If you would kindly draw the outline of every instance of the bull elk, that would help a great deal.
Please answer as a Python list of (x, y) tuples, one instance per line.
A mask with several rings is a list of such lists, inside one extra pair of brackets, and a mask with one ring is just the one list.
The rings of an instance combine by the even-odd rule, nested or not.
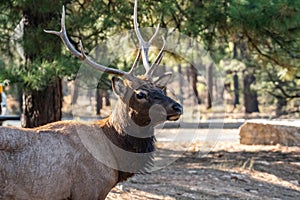
[[(155, 69), (161, 61), (166, 42), (163, 38), (163, 46), (155, 60), (150, 66), (148, 55), (148, 50), (153, 40), (158, 33), (159, 25), (152, 37), (148, 42), (143, 39), (139, 30), (137, 20), (137, 0), (135, 0), (134, 15), (134, 28), (140, 44), (139, 52), (130, 71), (128, 72), (106, 67), (96, 63), (84, 53), (82, 44), (80, 41), (80, 52), (69, 41), (65, 27), (65, 11), (63, 7), (60, 31), (45, 31), (60, 37), (70, 52), (87, 64), (98, 70), (114, 75), (112, 79), (112, 88), (118, 99), (115, 109), (108, 118), (93, 122), (62, 121), (31, 129), (2, 127), (0, 129), (0, 199), (104, 199), (112, 188), (119, 182), (123, 181), (138, 172), (143, 171), (152, 164), (155, 138), (154, 133), (154, 126), (167, 120), (178, 120), (183, 111), (182, 106), (164, 94), (163, 90), (172, 74), (167, 73), (156, 79), (152, 77)], [(82, 142), (79, 132), (97, 137), (97, 146), (102, 151), (98, 152), (103, 158), (114, 164), (111, 166), (93, 155)], [(141, 57), (145, 71), (145, 75), (134, 75)], [(126, 157), (126, 152), (134, 154), (144, 154), (140, 159), (131, 159)], [(119, 148), (124, 151), (114, 151)]]

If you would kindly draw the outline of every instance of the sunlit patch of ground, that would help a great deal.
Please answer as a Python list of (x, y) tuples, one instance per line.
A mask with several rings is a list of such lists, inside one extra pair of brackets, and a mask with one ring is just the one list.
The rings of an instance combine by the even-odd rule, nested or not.
[(158, 148), (162, 149), (166, 147), (167, 154), (171, 154), (180, 158), (170, 165), (157, 171), (144, 175), (138, 175), (130, 179), (126, 182), (119, 184), (113, 189), (106, 200), (119, 199), (175, 199), (292, 199), (300, 199), (300, 147), (287, 147), (279, 145), (270, 146), (254, 145), (256, 146), (240, 145), (237, 140), (226, 142), (220, 142), (212, 148), (210, 152), (204, 156), (201, 150), (204, 142), (197, 142), (186, 144), (188, 150), (182, 155), (182, 151), (176, 151), (176, 144), (172, 146), (161, 143)]

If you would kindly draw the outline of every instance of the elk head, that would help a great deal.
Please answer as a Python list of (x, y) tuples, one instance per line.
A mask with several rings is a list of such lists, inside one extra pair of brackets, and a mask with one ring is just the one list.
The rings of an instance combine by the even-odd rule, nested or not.
[[(68, 49), (77, 57), (93, 68), (117, 76), (112, 78), (112, 85), (114, 93), (118, 96), (119, 100), (115, 109), (111, 117), (112, 124), (122, 124), (115, 128), (121, 131), (125, 128), (134, 124), (140, 126), (156, 125), (166, 120), (177, 120), (182, 115), (183, 111), (182, 106), (164, 94), (163, 89), (166, 85), (171, 77), (170, 73), (164, 74), (157, 79), (152, 78), (154, 70), (161, 63), (166, 42), (163, 37), (163, 46), (156, 58), (154, 62), (150, 65), (148, 57), (148, 51), (154, 38), (155, 38), (159, 30), (159, 26), (157, 26), (156, 31), (149, 41), (145, 41), (141, 35), (138, 27), (137, 16), (137, 0), (135, 0), (134, 15), (134, 28), (140, 44), (140, 48), (138, 54), (130, 71), (126, 72), (121, 70), (106, 67), (95, 62), (84, 53), (82, 43), (80, 40), (80, 51), (76, 50), (69, 40), (66, 32), (65, 23), (65, 10), (63, 6), (63, 9), (61, 23), (61, 29), (59, 32), (55, 31), (44, 31), (48, 33), (54, 34), (60, 37)], [(144, 75), (136, 76), (135, 72), (141, 56), (143, 65), (146, 71)]]

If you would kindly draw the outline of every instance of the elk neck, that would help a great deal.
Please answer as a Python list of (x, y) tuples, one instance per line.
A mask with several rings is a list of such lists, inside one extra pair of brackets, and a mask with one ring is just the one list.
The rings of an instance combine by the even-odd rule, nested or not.
[[(137, 173), (143, 173), (147, 171), (147, 169), (153, 165), (153, 155), (155, 147), (154, 127), (149, 125), (145, 127), (141, 127), (137, 125), (131, 117), (130, 113), (130, 109), (128, 105), (123, 102), (119, 99), (111, 115), (107, 120), (104, 132), (110, 141), (125, 151), (137, 153), (147, 153), (148, 156), (144, 157), (139, 161), (141, 162), (136, 164), (140, 167)], [(119, 171), (118, 182), (124, 181), (128, 178), (134, 175), (134, 173)], [(111, 130), (112, 127), (114, 131)]]
[(139, 115), (134, 111), (125, 103), (121, 100), (119, 99), (116, 104), (114, 109), (111, 115), (110, 114), (109, 122), (115, 129), (120, 135), (129, 135), (142, 138), (153, 136), (154, 128), (155, 125), (152, 125), (149, 120), (141, 116), (137, 116)]
[(146, 153), (154, 151), (154, 144), (155, 140), (154, 133), (154, 126), (148, 123), (147, 125), (143, 126), (138, 125), (132, 118), (131, 113), (129, 106), (122, 101), (118, 100), (115, 108), (109, 118), (108, 121), (109, 126), (114, 128), (114, 133), (110, 133), (108, 137), (112, 140), (113, 143), (116, 143), (125, 150), (138, 153)]

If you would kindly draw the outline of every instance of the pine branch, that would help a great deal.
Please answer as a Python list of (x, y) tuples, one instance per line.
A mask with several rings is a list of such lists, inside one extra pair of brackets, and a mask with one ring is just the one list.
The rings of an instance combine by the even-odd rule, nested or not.
[(252, 37), (251, 38), (247, 32), (245, 32), (245, 34), (251, 44), (258, 53), (264, 57), (272, 61), (276, 64), (280, 66), (283, 66), (283, 64), (271, 56), (267, 54), (262, 52), (262, 51), (256, 44), (253, 40)]

